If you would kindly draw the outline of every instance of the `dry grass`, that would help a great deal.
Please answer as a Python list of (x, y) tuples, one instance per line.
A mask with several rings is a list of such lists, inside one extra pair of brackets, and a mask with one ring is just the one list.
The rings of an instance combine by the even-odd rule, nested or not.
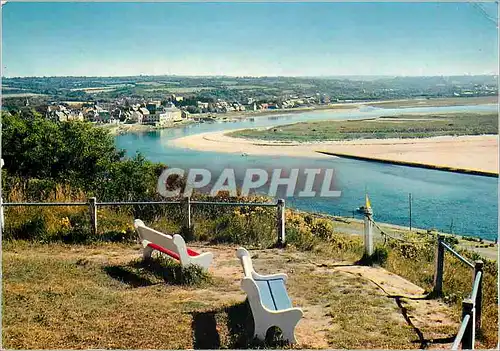
[(270, 141), (289, 141), (298, 142), (352, 140), (402, 138), (424, 138), (429, 137), (494, 134), (498, 134), (498, 113), (449, 113), (445, 114), (428, 114), (400, 115), (389, 118), (382, 117), (374, 119), (337, 121), (323, 121), (303, 122), (280, 126), (275, 128), (261, 129), (247, 129), (234, 131), (226, 134), (235, 137)]
[[(400, 245), (395, 244), (389, 253), (386, 268), (395, 273), (424, 288), (428, 292), (432, 291), (434, 271), (434, 246), (419, 247), (415, 250), (401, 250)], [(498, 274), (496, 262), (485, 260), (483, 288), (482, 330), (477, 334), (477, 348), (495, 348), (498, 341)], [(454, 310), (453, 317), (457, 322), (461, 320), (461, 301), (469, 297), (472, 289), (473, 270), (466, 266), (451, 254), (445, 253), (445, 261), (443, 283), (444, 301)], [(481, 258), (478, 254), (459, 249), (459, 252), (471, 261)]]
[[(11, 240), (4, 243), (4, 290), (3, 341), (7, 348), (178, 348), (228, 348), (271, 347), (277, 343), (262, 345), (251, 340), (249, 333), (252, 329), (248, 307), (244, 302), (245, 297), (239, 286), (242, 270), (234, 256), (234, 246), (222, 245), (210, 246), (216, 257), (209, 278), (193, 271), (186, 274), (169, 260), (147, 265), (140, 262), (140, 246), (133, 243), (135, 235), (132, 225), (135, 208), (100, 208), (99, 213), (99, 232), (97, 238), (89, 237), (87, 208), (9, 208), (6, 214), (7, 232), (18, 238), (25, 237), (31, 241)], [(471, 292), (471, 271), (447, 254), (444, 282), (446, 296), (444, 300), (414, 300), (393, 295), (421, 295), (424, 291), (408, 281), (429, 291), (432, 285), (434, 245), (401, 246), (388, 242), (387, 269), (409, 280), (405, 280), (380, 268), (370, 268), (353, 265), (362, 255), (362, 224), (354, 220), (317, 218), (312, 215), (287, 210), (286, 216), (287, 250), (267, 249), (275, 240), (274, 212), (244, 208), (227, 211), (193, 212), (195, 227), (193, 239), (217, 243), (241, 243), (248, 247), (266, 249), (253, 252), (255, 268), (264, 273), (287, 272), (290, 277), (288, 289), (293, 302), (304, 309), (305, 316), (297, 327), (298, 348), (432, 348), (449, 346), (458, 328), (461, 300)], [(483, 328), (479, 336), (480, 347), (495, 347), (497, 340), (497, 272), (494, 263), (488, 263), (485, 270)], [(183, 219), (176, 206), (161, 213), (152, 212), (148, 224), (162, 231), (179, 232)], [(51, 201), (84, 201), (83, 195), (59, 186), (54, 193), (43, 195)], [(25, 201), (26, 189), (11, 189), (9, 201)], [(419, 240), (419, 235), (391, 227), (386, 227), (391, 234)], [(87, 245), (75, 244), (80, 237)], [(61, 244), (68, 238), (72, 245)], [(473, 261), (474, 253), (467, 253)]]
[(379, 108), (393, 108), (424, 107), (437, 106), (435, 107), (444, 106), (453, 106), (489, 104), (498, 103), (498, 96), (489, 96), (485, 97), (444, 98), (434, 98), (422, 100), (421, 99), (405, 100), (396, 101), (380, 102), (372, 102), (368, 104)]
[[(210, 270), (210, 278), (201, 280), (194, 285), (183, 285), (158, 271), (140, 263), (140, 245), (114, 243), (85, 245), (41, 244), (13, 241), (4, 245), (4, 291), (3, 340), (5, 348), (51, 348), (110, 348), (161, 349), (283, 347), (279, 344), (257, 344), (251, 338), (252, 322), (244, 293), (240, 290), (241, 268), (234, 254), (235, 246), (215, 246), (202, 248), (215, 253), (215, 264)], [(289, 274), (288, 290), (294, 304), (303, 308), (306, 314), (297, 327), (298, 348), (419, 348), (424, 340), (431, 347), (442, 346), (429, 341), (437, 335), (444, 340), (454, 335), (457, 324), (428, 323), (427, 311), (439, 309), (446, 320), (450, 320), (451, 309), (435, 301), (397, 301), (385, 292), (400, 289), (391, 274), (380, 268), (364, 267), (364, 271), (355, 271), (350, 261), (331, 266), (336, 257), (321, 256), (326, 262), (318, 262), (318, 253), (271, 249), (252, 252), (256, 270), (265, 273), (282, 271)], [(374, 283), (371, 278), (375, 271), (381, 279)], [(434, 304), (415, 307), (415, 303)], [(408, 323), (409, 309), (413, 314)]]

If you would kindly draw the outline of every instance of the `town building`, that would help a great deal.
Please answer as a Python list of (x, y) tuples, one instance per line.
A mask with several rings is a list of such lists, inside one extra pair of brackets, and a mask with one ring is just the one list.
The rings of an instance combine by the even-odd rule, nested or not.
[(182, 120), (182, 113), (180, 109), (174, 108), (166, 108), (164, 112), (152, 114), (144, 115), (143, 117), (142, 124), (152, 125), (159, 126), (163, 126), (169, 123), (177, 122)]
[(77, 121), (84, 121), (84, 116), (81, 110), (69, 110), (66, 106), (62, 105), (50, 105), (47, 107), (46, 118), (56, 122)]
[(147, 110), (151, 113), (149, 114), (155, 114), (160, 107), (161, 105), (161, 101), (150, 101), (152, 102), (148, 102), (146, 105)]
[(198, 101), (197, 102), (197, 107), (203, 109), (208, 109), (209, 105), (209, 103)]
[(141, 107), (138, 109), (138, 113), (139, 112), (142, 114), (144, 119), (147, 119), (149, 117), (150, 113), (150, 112), (147, 108)]

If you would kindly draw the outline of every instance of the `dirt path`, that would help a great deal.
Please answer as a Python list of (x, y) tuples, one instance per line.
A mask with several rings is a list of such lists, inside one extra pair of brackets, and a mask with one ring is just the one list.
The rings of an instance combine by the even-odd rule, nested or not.
[(437, 300), (425, 299), (424, 290), (403, 278), (384, 269), (379, 267), (354, 266), (336, 267), (337, 270), (356, 275), (372, 283), (375, 287), (379, 289), (389, 298), (394, 299), (394, 303), (400, 308), (401, 314), (409, 326), (412, 327), (419, 339), (422, 348), (430, 348), (449, 349), (453, 342), (453, 335), (450, 335), (449, 330), (458, 330), (458, 324), (450, 308), (443, 303)]
[[(328, 318), (329, 314), (328, 308), (330, 304), (325, 305), (319, 302), (316, 297), (304, 295), (307, 288), (295, 277), (306, 273), (311, 276), (328, 279), (329, 287), (337, 290), (348, 296), (348, 292), (352, 285), (360, 286), (365, 296), (375, 296), (383, 299), (380, 308), (389, 313), (385, 316), (381, 313), (381, 318), (412, 329), (414, 336), (412, 341), (417, 348), (445, 349), (451, 346), (454, 335), (452, 331), (458, 330), (458, 324), (451, 308), (436, 300), (425, 300), (424, 295), (424, 290), (403, 278), (380, 267), (370, 267), (353, 265), (351, 261), (333, 265), (325, 265), (314, 263), (310, 254), (281, 252), (278, 256), (278, 250), (252, 251), (255, 269), (267, 273), (279, 271), (289, 274), (289, 290), (294, 306), (300, 306), (304, 311), (304, 317), (297, 327), (296, 334), (303, 347), (320, 348), (326, 348), (337, 347), (335, 339), (332, 335), (339, 327)], [(237, 264), (227, 267), (227, 262), (231, 261), (231, 255), (224, 254), (218, 257), (224, 262), (224, 269), (219, 272), (225, 275), (231, 275), (238, 283), (241, 275), (241, 269)], [(272, 266), (281, 266), (279, 270), (273, 270)], [(306, 283), (311, 283), (306, 279)]]

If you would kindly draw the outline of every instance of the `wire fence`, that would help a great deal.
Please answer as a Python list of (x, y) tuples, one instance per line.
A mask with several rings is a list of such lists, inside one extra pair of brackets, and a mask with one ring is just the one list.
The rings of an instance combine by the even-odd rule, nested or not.
[[(230, 212), (232, 208), (238, 208), (243, 212), (247, 209), (265, 209), (266, 222), (274, 222), (274, 225), (267, 226), (268, 231), (267, 236), (274, 234), (278, 244), (285, 244), (285, 202), (282, 198), (274, 202), (249, 202), (199, 201), (188, 198), (170, 201), (132, 201), (100, 202), (94, 197), (85, 202), (11, 202), (1, 203), (2, 214), (1, 218), (2, 234), (5, 227), (5, 222), (3, 216), (3, 209), (22, 208), (31, 208), (35, 207), (42, 208), (50, 207), (77, 208), (85, 208), (84, 221), (88, 222), (91, 234), (95, 236), (102, 227), (113, 230), (113, 215), (103, 216), (100, 212), (106, 208), (119, 208), (123, 215), (130, 219), (131, 224), (135, 218), (144, 218), (169, 219), (169, 229), (179, 232), (184, 230), (193, 231), (195, 223), (202, 223), (207, 216), (213, 218), (221, 218)], [(65, 214), (61, 210), (60, 216), (64, 218)], [(30, 219), (25, 223), (29, 226)], [(14, 214), (11, 219), (16, 219)], [(9, 212), (5, 215), (9, 218)]]
[(434, 294), (440, 297), (443, 293), (443, 282), (444, 270), (445, 250), (451, 254), (461, 262), (473, 270), (473, 279), (472, 290), (468, 298), (462, 300), (462, 322), (452, 347), (452, 350), (457, 350), (461, 344), (463, 349), (474, 349), (476, 335), (476, 331), (480, 330), (481, 326), (482, 304), (482, 293), (483, 269), (484, 264), (482, 260), (477, 260), (473, 263), (468, 260), (458, 253), (449, 245), (444, 242), (444, 236), (438, 236), (436, 251), (436, 267), (434, 283)]
[[(448, 252), (466, 266), (474, 270), (472, 285), (472, 290), (468, 298), (462, 300), (462, 321), (460, 327), (453, 343), (452, 350), (457, 350), (461, 345), (463, 349), (474, 349), (476, 333), (481, 327), (482, 301), (483, 261), (479, 260), (471, 262), (460, 254), (450, 245), (445, 242), (445, 236), (441, 235), (437, 235), (437, 240), (431, 233), (427, 233), (429, 237), (418, 240), (410, 240), (400, 233), (400, 235), (393, 233), (390, 234), (388, 229), (382, 228), (373, 220), (371, 213), (366, 213), (366, 220), (378, 230), (378, 236), (373, 234), (371, 239), (365, 234), (365, 247), (370, 247), (366, 245), (366, 240), (371, 240), (377, 239), (385, 245), (387, 245), (390, 239), (402, 244), (415, 245), (435, 245), (435, 267), (433, 289), (431, 296), (440, 297), (443, 295), (443, 284), (445, 252)], [(365, 221), (365, 233), (367, 225)]]
[[(170, 211), (154, 212), (155, 215), (172, 217), (179, 226), (175, 229), (179, 230), (183, 227), (191, 230), (196, 222), (201, 223), (206, 216), (215, 217), (221, 217), (230, 208), (237, 208), (241, 209), (250, 208), (271, 210), (264, 215), (269, 215), (274, 211), (273, 225), (268, 228), (268, 235), (276, 234), (275, 239), (279, 245), (285, 243), (285, 202), (282, 198), (274, 202), (247, 202), (199, 201), (188, 198), (171, 201), (142, 201), (100, 202), (94, 197), (85, 202), (14, 202), (0, 203), (2, 233), (4, 228), (4, 209), (31, 207), (46, 207), (85, 208), (91, 232), (96, 234), (98, 230), (98, 225), (112, 226), (112, 219), (100, 217), (99, 210), (106, 208), (121, 208), (134, 218), (138, 218), (137, 213), (148, 215), (147, 208), (158, 207), (166, 208), (171, 207)], [(445, 242), (444, 236), (437, 234), (437, 246), (436, 242), (436, 235), (431, 233), (424, 233), (424, 237), (419, 236), (419, 240), (409, 239), (405, 236), (406, 230), (381, 226), (374, 221), (371, 213), (360, 214), (365, 217), (365, 249), (366, 247), (366, 240), (370, 239), (371, 251), (373, 247), (373, 239), (386, 245), (391, 241), (410, 245), (436, 245), (435, 265), (433, 292), (434, 296), (441, 296), (443, 292), (444, 260), (446, 251), (470, 268), (474, 269), (473, 282), (473, 287), (469, 297), (462, 302), (462, 322), (453, 345), (453, 350), (457, 350), (460, 345), (465, 349), (474, 349), (476, 331), (481, 328), (482, 297), (483, 261), (470, 262)], [(342, 211), (328, 215), (328, 217), (337, 216), (342, 217)], [(359, 213), (350, 210), (353, 218)], [(370, 224), (370, 228), (367, 232), (367, 224)], [(378, 229), (375, 233), (371, 228)]]

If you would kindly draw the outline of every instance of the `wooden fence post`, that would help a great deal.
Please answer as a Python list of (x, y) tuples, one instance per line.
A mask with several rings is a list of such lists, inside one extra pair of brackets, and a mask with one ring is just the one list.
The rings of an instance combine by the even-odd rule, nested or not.
[(285, 243), (285, 203), (284, 199), (278, 199), (277, 202), (277, 225), (278, 241), (278, 245), (284, 245)]
[(371, 209), (372, 208), (366, 208), (364, 214), (364, 239), (365, 255), (370, 256), (373, 254), (373, 213)]
[(434, 289), (433, 291), (436, 296), (441, 296), (443, 291), (443, 282), (444, 260), (444, 246), (442, 245), (443, 239), (443, 235), (438, 235), (437, 240), (437, 244), (435, 258), (435, 262), (434, 285)]
[(484, 279), (484, 272), (483, 270), (484, 262), (480, 260), (476, 260), (475, 262), (474, 275), (473, 284), (478, 273), (481, 272), (481, 276), (476, 297), (476, 301), (474, 301), (475, 305), (475, 319), (476, 329), (480, 331), (481, 325), (482, 303), (482, 283)]
[(462, 320), (467, 315), (471, 315), (465, 331), (464, 335), (462, 339), (462, 350), (468, 349), (473, 350), (474, 348), (475, 335), (474, 308), (474, 302), (470, 299), (466, 299), (462, 301)]
[(91, 224), (91, 232), (94, 237), (97, 233), (97, 204), (96, 197), (92, 197), (90, 198), (89, 199), (89, 209)]
[(191, 219), (191, 204), (190, 197), (186, 197), (185, 199), (186, 205), (186, 225), (189, 230), (191, 229), (191, 224), (192, 226)]
[(3, 198), (0, 197), (0, 228), (2, 235), (3, 233), (3, 232), (5, 224), (4, 211), (3, 202)]
[(3, 168), (4, 162), (3, 158), (0, 158), (0, 232), (2, 236), (3, 234), (5, 222), (4, 215), (3, 198), (2, 189), (3, 191), (2, 181), (1, 177), (2, 173), (1, 169)]

